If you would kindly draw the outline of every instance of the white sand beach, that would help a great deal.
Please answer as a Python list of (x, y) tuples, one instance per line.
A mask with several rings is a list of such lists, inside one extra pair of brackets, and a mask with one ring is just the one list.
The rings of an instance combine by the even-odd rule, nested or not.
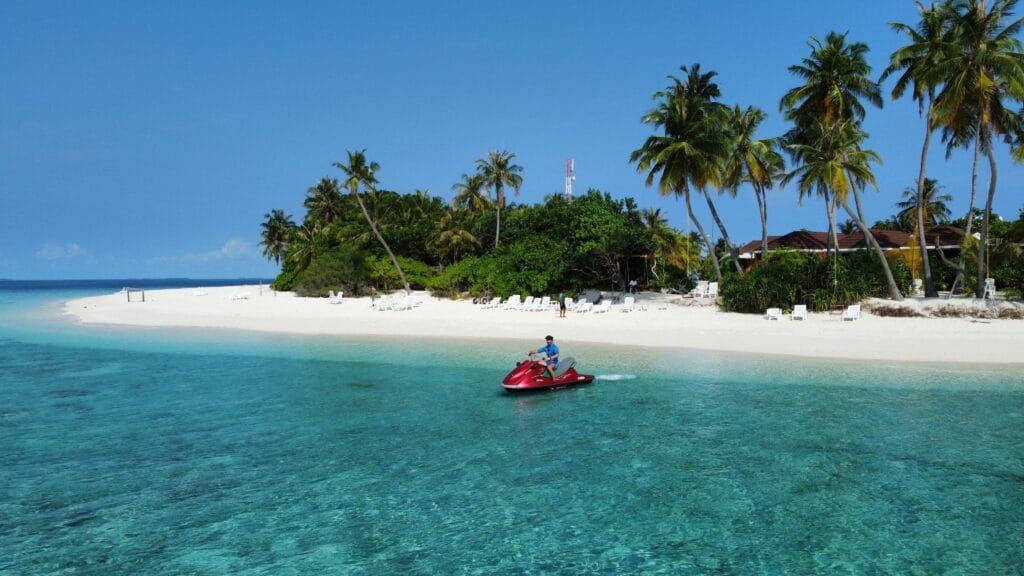
[(876, 316), (866, 310), (858, 320), (844, 321), (837, 315), (813, 312), (803, 321), (792, 320), (788, 315), (774, 322), (757, 315), (721, 312), (716, 305), (693, 303), (680, 297), (649, 293), (637, 294), (638, 309), (626, 314), (617, 303), (606, 313), (568, 313), (566, 318), (559, 318), (556, 306), (540, 312), (487, 309), (474, 303), (435, 298), (424, 292), (415, 293), (420, 304), (407, 311), (379, 311), (370, 298), (345, 298), (338, 305), (321, 298), (302, 298), (290, 293), (276, 293), (263, 286), (146, 290), (144, 302), (128, 302), (124, 292), (69, 301), (63, 310), (83, 323), (167, 327), (221, 328), (304, 334), (359, 336), (521, 339), (532, 344), (550, 332), (561, 343), (588, 342), (667, 348), (679, 348), (829, 358), (984, 363), (1024, 363), (1024, 320), (953, 318), (903, 318)]

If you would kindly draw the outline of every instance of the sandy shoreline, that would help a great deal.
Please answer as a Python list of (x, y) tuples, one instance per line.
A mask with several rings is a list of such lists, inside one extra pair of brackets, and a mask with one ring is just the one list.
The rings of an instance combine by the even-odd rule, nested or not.
[[(978, 363), (1023, 364), (1024, 320), (972, 320), (968, 318), (892, 318), (864, 314), (860, 320), (843, 322), (837, 315), (811, 313), (805, 321), (769, 321), (755, 315), (722, 312), (715, 306), (685, 306), (679, 297), (647, 293), (638, 295), (638, 303), (647, 309), (626, 313), (616, 304), (605, 314), (568, 312), (567, 318), (559, 318), (556, 307), (538, 313), (484, 308), (467, 301), (442, 300), (417, 292), (421, 304), (406, 311), (381, 311), (371, 306), (371, 298), (345, 298), (341, 304), (329, 304), (325, 299), (300, 297), (253, 286), (145, 291), (146, 302), (128, 302), (123, 293), (77, 299), (65, 303), (63, 311), (83, 323), (159, 327), (222, 328), (300, 334), (365, 336), (521, 339), (532, 343), (550, 332), (561, 342), (586, 342), (667, 348), (682, 348), (823, 358)], [(248, 299), (232, 298), (246, 292)]]

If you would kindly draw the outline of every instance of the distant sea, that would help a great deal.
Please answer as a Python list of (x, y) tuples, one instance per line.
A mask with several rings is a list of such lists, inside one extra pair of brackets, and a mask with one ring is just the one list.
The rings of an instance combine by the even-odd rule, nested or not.
[(581, 388), (521, 396), (506, 394), (497, 383), (532, 343), (314, 337), (233, 331), (84, 326), (61, 314), (62, 301), (132, 286), (149, 288), (255, 284), (252, 280), (118, 280), (114, 281), (0, 282), (0, 574), (186, 575), (195, 574), (1023, 574), (1024, 559), (1024, 377), (1018, 367), (839, 361), (560, 343), (597, 381)]

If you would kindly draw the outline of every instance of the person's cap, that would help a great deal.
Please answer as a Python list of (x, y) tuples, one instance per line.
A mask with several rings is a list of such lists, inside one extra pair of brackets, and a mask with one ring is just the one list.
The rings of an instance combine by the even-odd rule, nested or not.
[(549, 341), (553, 340), (553, 336), (549, 335), (548, 334), (545, 338), (545, 340)]

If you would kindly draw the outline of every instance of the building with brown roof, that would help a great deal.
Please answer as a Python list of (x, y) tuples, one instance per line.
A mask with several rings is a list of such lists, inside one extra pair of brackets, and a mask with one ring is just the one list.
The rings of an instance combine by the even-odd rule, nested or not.
[[(800, 252), (826, 254), (828, 245), (828, 232), (819, 232), (799, 230), (780, 236), (768, 236), (768, 250), (788, 249)], [(932, 227), (925, 235), (927, 250), (941, 249), (948, 258), (958, 254), (964, 235), (964, 229), (947, 225)], [(917, 250), (917, 243), (911, 241), (911, 235), (905, 232), (892, 230), (872, 229), (871, 231), (882, 250)], [(864, 249), (869, 247), (862, 232), (857, 232), (852, 234), (837, 234), (838, 252), (846, 252)], [(738, 249), (741, 266), (747, 268), (762, 259), (760, 239), (748, 242)]]

